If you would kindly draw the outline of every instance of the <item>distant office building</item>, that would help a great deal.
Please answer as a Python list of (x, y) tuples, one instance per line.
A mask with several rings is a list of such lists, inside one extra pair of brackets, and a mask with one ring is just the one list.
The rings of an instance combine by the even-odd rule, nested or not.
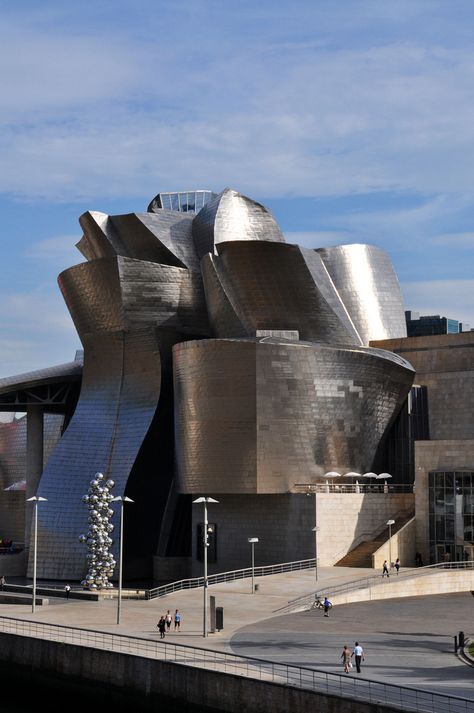
[(426, 336), (442, 334), (454, 334), (463, 331), (469, 331), (466, 329), (462, 329), (459, 321), (438, 315), (420, 316), (418, 312), (405, 311), (408, 337)]

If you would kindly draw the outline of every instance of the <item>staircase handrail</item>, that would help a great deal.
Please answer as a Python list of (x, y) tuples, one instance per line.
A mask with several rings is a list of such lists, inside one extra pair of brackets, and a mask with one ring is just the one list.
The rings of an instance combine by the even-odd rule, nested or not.
[[(308, 559), (276, 564), (251, 567), (219, 573), (209, 575), (207, 579), (208, 585), (223, 583), (251, 577), (260, 577), (307, 569), (315, 568), (315, 557)], [(198, 588), (204, 585), (204, 576), (194, 578), (190, 578), (177, 581), (155, 588), (147, 590), (145, 593), (146, 599), (151, 599), (161, 597), (174, 592), (186, 589)]]

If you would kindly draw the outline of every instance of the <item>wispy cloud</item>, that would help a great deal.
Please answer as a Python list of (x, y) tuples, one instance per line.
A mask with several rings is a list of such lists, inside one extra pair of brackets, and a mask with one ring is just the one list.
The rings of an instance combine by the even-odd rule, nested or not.
[(459, 232), (455, 233), (446, 233), (435, 236), (432, 240), (432, 244), (453, 247), (464, 249), (474, 249), (474, 232)]
[(14, 293), (1, 295), (0, 304), (0, 377), (32, 370), (46, 366), (72, 360), (76, 349), (80, 348), (80, 343), (66, 307), (59, 296), (38, 290), (27, 293)]
[[(218, 188), (229, 183), (257, 195), (338, 195), (381, 190), (408, 190), (425, 193), (465, 191), (474, 182), (474, 166), (470, 158), (474, 149), (474, 64), (470, 47), (447, 46), (441, 33), (434, 34), (431, 43), (388, 39), (352, 45), (332, 48), (326, 37), (337, 28), (328, 26), (317, 41), (300, 29), (298, 38), (287, 37), (291, 49), (281, 51), (282, 28), (269, 23), (267, 8), (239, 19), (257, 22), (253, 33), (229, 33), (230, 12), (210, 13), (212, 3), (202, 3), (202, 12), (194, 10), (195, 32), (188, 22), (177, 23), (167, 37), (162, 26), (157, 43), (145, 32), (140, 36), (101, 29), (101, 33), (69, 30), (67, 36), (55, 35), (53, 26), (16, 26), (13, 19), (3, 32), (0, 54), (9, 58), (8, 73), (10, 91), (1, 116), (5, 127), (0, 142), (1, 167), (0, 190), (31, 198), (65, 200), (96, 196), (152, 194), (156, 186), (209, 185)], [(351, 20), (358, 32), (374, 26), (366, 14)], [(316, 17), (310, 2), (298, 3)], [(423, 3), (416, 3), (416, 12), (423, 13)], [(398, 12), (409, 12), (407, 3)], [(201, 25), (213, 21), (212, 29)]]
[(436, 314), (469, 323), (474, 327), (473, 317), (474, 313), (474, 279), (470, 280), (439, 280), (402, 283), (401, 288), (406, 308), (417, 311), (425, 315)]

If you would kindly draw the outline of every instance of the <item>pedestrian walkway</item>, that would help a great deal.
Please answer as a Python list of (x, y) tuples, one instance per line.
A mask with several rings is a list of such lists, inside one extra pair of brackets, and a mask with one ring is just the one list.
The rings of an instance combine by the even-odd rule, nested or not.
[(319, 570), (317, 584), (314, 569), (264, 577), (258, 580), (259, 592), (251, 593), (251, 579), (210, 586), (209, 592), (224, 609), (224, 630), (206, 638), (202, 636), (203, 588), (180, 591), (155, 600), (126, 600), (122, 602), (121, 625), (116, 624), (117, 600), (90, 601), (51, 599), (48, 607), (38, 607), (34, 615), (29, 605), (0, 605), (0, 615), (108, 633), (118, 633), (141, 639), (145, 648), (149, 642), (159, 643), (159, 633), (156, 625), (161, 615), (179, 608), (182, 615), (182, 628), (179, 633), (172, 631), (166, 634), (165, 643), (178, 643), (224, 653), (228, 652), (323, 670), (329, 673), (341, 673), (339, 657), (343, 645), (361, 641), (367, 655), (362, 676), (401, 685), (428, 688), (453, 695), (472, 696), (472, 670), (453, 655), (452, 636), (460, 629), (468, 631), (472, 616), (467, 621), (464, 608), (472, 614), (473, 601), (469, 593), (449, 596), (460, 597), (461, 605), (454, 607), (444, 601), (437, 610), (433, 609), (436, 597), (421, 597), (398, 600), (384, 600), (334, 607), (329, 618), (324, 618), (319, 610), (275, 617), (275, 612), (291, 599), (318, 589), (331, 599), (331, 590), (342, 583), (373, 574), (372, 569), (336, 568), (326, 567)]

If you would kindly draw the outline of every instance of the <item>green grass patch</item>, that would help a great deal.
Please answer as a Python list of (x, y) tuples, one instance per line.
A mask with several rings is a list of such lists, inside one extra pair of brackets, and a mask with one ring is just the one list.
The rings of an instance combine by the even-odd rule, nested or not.
[(474, 657), (474, 642), (470, 642), (468, 646), (468, 651), (471, 656)]

